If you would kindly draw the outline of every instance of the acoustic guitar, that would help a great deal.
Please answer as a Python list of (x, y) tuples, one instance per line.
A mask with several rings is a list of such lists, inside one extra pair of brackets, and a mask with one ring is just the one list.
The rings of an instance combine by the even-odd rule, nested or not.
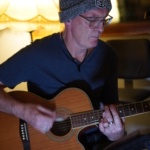
[[(90, 100), (86, 93), (79, 89), (75, 88), (69, 88), (59, 93), (54, 99), (50, 100), (46, 100), (38, 96), (31, 93), (22, 91), (16, 91), (8, 93), (17, 100), (24, 103), (32, 103), (39, 104), (47, 108), (52, 109), (56, 109), (57, 113), (60, 114), (54, 123), (53, 128), (45, 134), (43, 134), (36, 130), (32, 127), (18, 118), (11, 115), (0, 112), (0, 150), (24, 150), (23, 145), (29, 141), (31, 150), (84, 150), (86, 149), (78, 137), (82, 135), (86, 128), (97, 125), (102, 114), (102, 110), (93, 110)], [(150, 112), (150, 101), (142, 101), (144, 102), (139, 102), (116, 107), (117, 110), (120, 117), (126, 117), (143, 113)], [(64, 118), (61, 116), (67, 116)]]

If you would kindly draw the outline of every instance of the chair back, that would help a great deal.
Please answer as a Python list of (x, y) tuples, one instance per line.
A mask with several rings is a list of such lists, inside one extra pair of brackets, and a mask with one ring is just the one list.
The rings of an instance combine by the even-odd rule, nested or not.
[(118, 55), (118, 78), (131, 79), (140, 79), (150, 77), (150, 41), (147, 39), (132, 39), (128, 40), (110, 40), (106, 42), (113, 47), (116, 51)]

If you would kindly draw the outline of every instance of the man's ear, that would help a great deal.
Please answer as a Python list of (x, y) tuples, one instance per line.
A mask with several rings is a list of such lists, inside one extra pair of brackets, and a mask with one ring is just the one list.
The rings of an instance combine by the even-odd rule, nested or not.
[(68, 28), (70, 26), (71, 20), (69, 20), (65, 22), (65, 24)]

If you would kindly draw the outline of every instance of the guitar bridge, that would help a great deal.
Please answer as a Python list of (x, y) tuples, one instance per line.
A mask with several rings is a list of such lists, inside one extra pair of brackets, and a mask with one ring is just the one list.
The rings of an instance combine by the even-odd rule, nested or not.
[(30, 143), (29, 139), (28, 126), (26, 122), (24, 120), (20, 119), (20, 126), (19, 130), (21, 139), (23, 144), (24, 150), (30, 150)]

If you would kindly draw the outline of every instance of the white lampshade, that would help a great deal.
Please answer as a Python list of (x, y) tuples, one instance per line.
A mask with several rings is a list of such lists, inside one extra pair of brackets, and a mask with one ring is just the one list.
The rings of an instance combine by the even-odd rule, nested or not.
[(59, 10), (59, 0), (0, 0), (0, 30), (1, 30), (5, 28), (13, 28), (18, 30), (31, 31), (35, 30), (39, 28), (44, 28), (48, 30), (55, 30), (56, 32), (63, 28), (63, 24), (60, 24), (59, 22), (59, 18), (58, 14)]
[[(58, 32), (64, 28), (64, 24), (59, 23), (59, 18), (58, 14), (59, 10), (59, 0), (0, 0), (0, 30), (7, 28), (26, 31), (32, 31), (42, 28), (51, 32)], [(118, 14), (117, 4), (117, 0), (112, 0), (112, 9), (110, 13), (113, 17), (113, 22), (117, 22), (119, 17)]]

